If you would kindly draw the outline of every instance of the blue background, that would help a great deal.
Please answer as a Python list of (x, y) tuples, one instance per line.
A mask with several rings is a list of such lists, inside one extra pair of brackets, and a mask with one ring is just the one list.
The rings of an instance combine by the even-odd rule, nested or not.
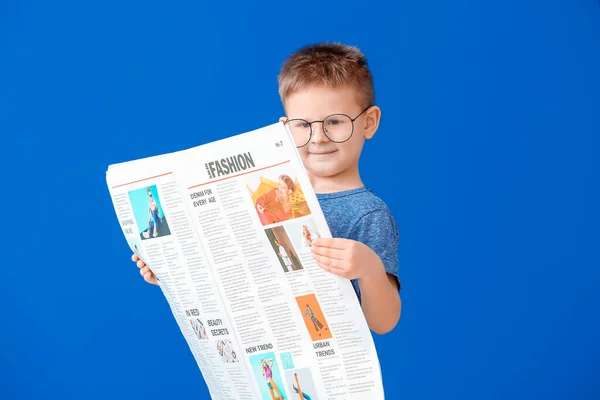
[(405, 1), (255, 2), (224, 3), (193, 1), (4, 1), (0, 2), (0, 97), (2, 248), (0, 291), (0, 399), (173, 399), (208, 396), (201, 376), (160, 292), (141, 280), (115, 216), (104, 179), (108, 164), (190, 147), (276, 122), (282, 112), (277, 93), (276, 75), (285, 56), (306, 43), (328, 40), (357, 45), (368, 55), (376, 80), (377, 102), (384, 112), (380, 130), (366, 148), (361, 166), (363, 178), (388, 204), (399, 222), (403, 317), (393, 333), (375, 337), (389, 399), (597, 399), (600, 395), (599, 231), (600, 9), (597, 0)]

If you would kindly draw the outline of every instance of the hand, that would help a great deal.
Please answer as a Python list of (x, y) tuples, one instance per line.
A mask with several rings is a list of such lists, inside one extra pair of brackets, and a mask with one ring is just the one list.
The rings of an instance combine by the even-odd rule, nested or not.
[(256, 206), (258, 211), (262, 214), (264, 213), (264, 209), (261, 205), (257, 204)]
[(140, 269), (140, 273), (146, 282), (152, 284), (158, 285), (158, 282), (154, 274), (144, 262), (144, 261), (139, 258), (136, 254), (132, 254), (132, 261), (137, 263), (136, 264)]
[(375, 265), (382, 264), (378, 256), (373, 250), (363, 243), (349, 239), (337, 238), (318, 238), (313, 241), (311, 250), (318, 265), (325, 270), (339, 276), (349, 279), (360, 279), (376, 271)]

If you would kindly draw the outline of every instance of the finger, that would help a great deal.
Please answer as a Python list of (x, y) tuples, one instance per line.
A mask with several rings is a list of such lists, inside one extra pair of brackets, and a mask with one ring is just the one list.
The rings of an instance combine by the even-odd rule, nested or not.
[(314, 255), (315, 261), (319, 264), (325, 265), (329, 269), (339, 269), (341, 264), (340, 264), (338, 260), (323, 256), (319, 255)]
[(322, 269), (332, 274), (343, 278), (350, 279), (350, 277), (349, 273), (345, 269), (339, 268), (334, 268), (328, 265), (323, 264), (321, 263), (317, 263), (318, 266)]
[(332, 273), (332, 268), (328, 265), (318, 262), (317, 261), (317, 266), (324, 270), (324, 271)]
[(134, 253), (131, 258), (133, 262), (137, 262), (139, 260), (138, 256)]
[(143, 275), (145, 281), (149, 283), (155, 283), (155, 278), (152, 272), (151, 273), (150, 271)]
[(341, 250), (344, 250), (347, 246), (347, 241), (341, 238), (318, 238), (313, 241), (313, 246), (320, 247), (326, 247), (333, 248)]
[(143, 268), (145, 265), (146, 267), (146, 265), (143, 260), (139, 259), (141, 260), (138, 260), (136, 264), (138, 267), (139, 268)]
[(345, 271), (341, 269), (330, 267), (332, 266), (321, 263), (317, 263), (318, 266), (325, 271), (332, 274), (339, 276), (343, 276), (345, 275)]
[(345, 255), (344, 251), (334, 248), (330, 247), (319, 246), (315, 247), (311, 247), (311, 252), (312, 250), (313, 255), (318, 255), (338, 260), (343, 260)]
[(145, 266), (140, 269), (140, 275), (144, 276), (146, 273), (150, 272), (150, 270), (148, 266)]

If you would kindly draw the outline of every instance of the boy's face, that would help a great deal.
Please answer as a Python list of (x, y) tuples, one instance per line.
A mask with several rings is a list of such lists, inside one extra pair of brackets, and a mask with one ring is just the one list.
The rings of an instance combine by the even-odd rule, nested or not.
[[(331, 142), (323, 132), (323, 124), (319, 122), (312, 124), (312, 136), (307, 145), (298, 149), (304, 165), (309, 174), (322, 178), (331, 178), (354, 173), (358, 173), (358, 163), (365, 139), (371, 138), (375, 132), (379, 121), (379, 111), (377, 107), (373, 107), (354, 120), (354, 131), (350, 139), (342, 143)], [(299, 118), (311, 122), (317, 120), (322, 120), (333, 114), (345, 114), (353, 119), (365, 109), (360, 103), (355, 89), (351, 87), (333, 89), (320, 86), (316, 86), (299, 91), (288, 96), (285, 100), (287, 119)]]

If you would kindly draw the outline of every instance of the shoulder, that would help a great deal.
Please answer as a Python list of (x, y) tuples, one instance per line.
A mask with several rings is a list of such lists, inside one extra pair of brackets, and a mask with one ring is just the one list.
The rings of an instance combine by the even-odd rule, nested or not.
[(317, 197), (320, 203), (327, 207), (333, 206), (339, 209), (340, 207), (345, 212), (349, 211), (363, 215), (375, 211), (380, 211), (389, 212), (387, 205), (382, 199), (375, 195), (371, 189), (365, 186), (358, 188), (339, 192), (323, 194), (318, 194)]
[(396, 222), (394, 217), (384, 200), (377, 196), (369, 188), (364, 188), (366, 189), (357, 195), (357, 196), (349, 207), (349, 211), (355, 214), (355, 225), (368, 224), (390, 224), (396, 227)]
[(365, 203), (360, 206), (360, 212), (355, 221), (349, 234), (349, 238), (363, 243), (373, 250), (378, 256), (382, 262), (387, 273), (397, 277), (399, 268), (398, 251), (400, 236), (398, 227), (395, 218), (385, 202), (371, 192), (365, 196)]
[(371, 242), (376, 241), (382, 243), (398, 242), (399, 238), (399, 233), (396, 221), (392, 213), (384, 200), (377, 196), (369, 189), (365, 187), (365, 190), (359, 194), (353, 203), (355, 205), (347, 207), (347, 211), (353, 215), (352, 219), (353, 221), (351, 229), (350, 236), (357, 240), (365, 242)]
[(329, 225), (334, 236), (362, 240), (362, 236), (370, 231), (369, 226), (391, 227), (394, 231), (396, 223), (392, 214), (384, 201), (373, 193), (371, 189), (365, 186), (358, 188), (339, 192), (324, 194), (318, 194), (317, 197)]
[(365, 240), (373, 239), (389, 241), (390, 240), (397, 240), (399, 236), (399, 230), (395, 218), (388, 208), (385, 205), (381, 207), (375, 207), (365, 210), (361, 213), (356, 215), (356, 218), (351, 230), (352, 235)]
[(385, 215), (387, 215), (393, 218), (392, 214), (387, 205), (382, 199), (376, 196), (373, 192), (369, 191), (363, 195), (364, 201), (361, 202), (360, 210), (362, 216), (371, 215), (375, 217)]

